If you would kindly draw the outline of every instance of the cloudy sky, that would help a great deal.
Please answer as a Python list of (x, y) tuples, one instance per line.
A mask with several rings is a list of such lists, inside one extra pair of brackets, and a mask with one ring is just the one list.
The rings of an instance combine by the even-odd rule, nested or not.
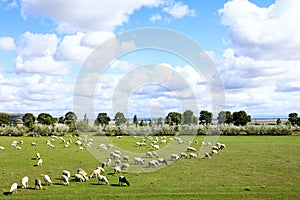
[[(168, 112), (173, 111), (183, 112), (187, 108), (196, 112), (213, 109), (213, 95), (206, 76), (197, 70), (193, 64), (176, 54), (156, 49), (138, 49), (135, 40), (123, 43), (110, 39), (126, 32), (150, 27), (167, 29), (183, 35), (201, 46), (214, 65), (222, 81), (226, 110), (235, 111), (244, 110), (254, 118), (265, 117), (286, 117), (291, 112), (300, 112), (300, 25), (300, 4), (298, 0), (215, 0), (211, 1), (175, 0), (115, 0), (111, 1), (103, 0), (57, 0), (47, 1), (25, 0), (0, 0), (0, 112), (26, 113), (30, 112), (36, 115), (44, 111), (58, 117), (77, 107), (85, 108), (84, 100), (73, 102), (78, 92), (83, 98), (88, 90), (93, 96), (92, 106), (94, 115), (100, 112), (107, 112), (112, 118), (118, 110), (125, 112), (126, 117), (132, 118), (135, 113), (140, 117), (165, 117)], [(127, 54), (111, 59), (110, 64), (102, 71), (98, 68), (87, 76), (81, 77), (85, 64), (96, 49), (108, 41), (119, 51), (127, 48)], [(157, 33), (158, 40), (170, 41)], [(175, 46), (181, 42), (174, 40), (170, 42)], [(122, 96), (120, 91), (125, 92)]]

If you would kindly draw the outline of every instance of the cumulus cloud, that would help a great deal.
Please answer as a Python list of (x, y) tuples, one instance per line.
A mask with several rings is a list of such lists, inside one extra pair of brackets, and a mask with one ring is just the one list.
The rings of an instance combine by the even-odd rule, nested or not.
[(56, 0), (43, 2), (39, 1), (31, 0), (21, 0), (22, 10), (22, 14), (24, 18), (31, 16), (39, 16), (49, 18), (53, 20), (59, 27), (61, 32), (70, 32), (70, 28), (75, 28), (78, 30), (103, 31), (113, 31), (116, 27), (128, 22), (129, 21), (129, 17), (134, 11), (139, 9), (142, 7), (156, 7), (162, 4), (162, 0), (131, 1), (131, 0), (122, 1), (114, 2), (116, 1), (98, 0), (83, 1), (79, 0), (72, 1), (70, 0), (64, 1)]
[(9, 37), (1, 37), (0, 40), (0, 49), (4, 50), (5, 51), (11, 51), (16, 49), (16, 46), (13, 38)]
[(181, 2), (173, 2), (168, 6), (163, 8), (163, 12), (164, 11), (171, 15), (176, 19), (180, 19), (184, 17), (185, 16), (193, 16), (195, 15), (195, 11), (190, 9), (189, 7)]
[(154, 22), (159, 21), (163, 20), (162, 19), (162, 16), (159, 14), (155, 14), (150, 17), (150, 21), (154, 23)]

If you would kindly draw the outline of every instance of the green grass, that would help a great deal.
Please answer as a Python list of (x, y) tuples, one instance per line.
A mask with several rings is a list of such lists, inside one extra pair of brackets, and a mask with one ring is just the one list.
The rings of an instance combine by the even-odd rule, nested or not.
[[(101, 165), (101, 160), (97, 160), (86, 151), (80, 152), (74, 144), (68, 149), (64, 149), (60, 141), (55, 142), (56, 149), (49, 149), (44, 142), (50, 137), (0, 137), (0, 146), (7, 148), (0, 153), (0, 199), (120, 199), (298, 199), (300, 194), (300, 137), (296, 136), (220, 136), (219, 141), (226, 144), (226, 149), (221, 151), (219, 155), (209, 160), (199, 159), (182, 159), (168, 166), (150, 173), (123, 173), (131, 183), (131, 187), (122, 187), (116, 186), (119, 175), (113, 175), (111, 167), (106, 169), (106, 175), (110, 181), (110, 185), (99, 185), (95, 178), (83, 183), (71, 182), (69, 186), (63, 186), (59, 180), (62, 170), (67, 169), (73, 174), (81, 167), (89, 173), (96, 167)], [(130, 151), (146, 152), (150, 147), (137, 148), (134, 144), (137, 139), (129, 136), (118, 140), (114, 137), (109, 138), (115, 146)], [(26, 174), (29, 178), (29, 189), (18, 189), (18, 193), (13, 195), (5, 195), (14, 181), (20, 184), (21, 180)], [(50, 186), (44, 186), (42, 190), (34, 190), (34, 178), (42, 178), (41, 174), (48, 174), (52, 179), (54, 184)], [(14, 140), (22, 140), (23, 140), (22, 150), (18, 151), (11, 148), (10, 143)], [(43, 161), (43, 166), (35, 167), (37, 160), (34, 159), (37, 151), (41, 154)], [(36, 148), (31, 146), (32, 140), (38, 144)], [(205, 137), (196, 137), (201, 142)], [(193, 147), (200, 147), (194, 143)]]

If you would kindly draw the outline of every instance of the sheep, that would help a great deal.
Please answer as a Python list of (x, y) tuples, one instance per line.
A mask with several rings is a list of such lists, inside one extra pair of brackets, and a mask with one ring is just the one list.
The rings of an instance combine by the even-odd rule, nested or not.
[(128, 163), (129, 159), (129, 156), (124, 155), (123, 157), (123, 161), (127, 161)]
[(79, 148), (79, 151), (83, 151), (83, 147), (81, 145)]
[(27, 188), (28, 187), (28, 183), (29, 179), (26, 175), (25, 177), (23, 177), (21, 182), (22, 184), (22, 188)]
[(217, 146), (212, 146), (212, 150), (219, 150), (219, 147)]
[(104, 150), (107, 151), (108, 150), (106, 146), (104, 145), (106, 144), (100, 144), (99, 147)]
[(197, 158), (198, 157), (197, 154), (193, 153), (188, 154), (190, 155), (190, 158)]
[(24, 143), (23, 140), (20, 140), (20, 144), (23, 144)]
[(152, 158), (153, 156), (154, 155), (150, 152), (146, 152), (146, 157)]
[(85, 180), (85, 181), (89, 179), (88, 176), (87, 172), (84, 170), (80, 168), (77, 170), (77, 171), (78, 174), (82, 175)]
[(41, 180), (39, 179), (35, 179), (35, 185), (36, 189), (42, 189), (42, 187)]
[(163, 158), (159, 158), (158, 161), (160, 163), (165, 163), (163, 164), (168, 165), (167, 160)]
[(205, 152), (205, 158), (206, 158), (210, 159), (211, 157), (208, 152)]
[(40, 159), (41, 158), (40, 153), (37, 152), (36, 155), (36, 159)]
[(114, 170), (115, 175), (117, 173), (121, 173), (121, 167), (120, 166), (116, 166), (115, 165)]
[(5, 149), (5, 147), (1, 146), (0, 147), (0, 151), (6, 150)]
[(159, 158), (157, 157), (159, 157), (157, 152), (153, 151), (152, 153), (153, 157)]
[(35, 142), (31, 142), (32, 147), (33, 146), (37, 146), (37, 144)]
[(175, 160), (176, 161), (180, 159), (179, 155), (177, 154), (171, 154), (171, 160)]
[(51, 149), (55, 149), (55, 145), (51, 144), (49, 144), (49, 146)]
[(17, 192), (18, 184), (17, 183), (13, 183), (10, 188), (10, 194), (18, 193)]
[(106, 163), (106, 166), (110, 165), (112, 161), (109, 157)]
[(213, 154), (218, 155), (218, 151), (213, 149), (211, 152), (212, 152), (212, 155), (215, 155)]
[(129, 168), (129, 164), (128, 163), (124, 163), (123, 165), (122, 163), (121, 170), (125, 170)]
[(98, 181), (101, 183), (105, 182), (105, 184), (109, 184), (107, 177), (99, 174), (98, 176), (97, 174)]
[(156, 150), (159, 150), (160, 149), (159, 145), (155, 145), (151, 144), (151, 147)]
[(48, 175), (44, 175), (44, 180), (46, 185), (51, 185), (52, 184), (52, 180), (51, 179)]
[(79, 140), (77, 140), (76, 143), (76, 145), (81, 146), (82, 144), (83, 143)]
[(121, 136), (116, 136), (117, 139), (121, 139), (123, 137)]
[(71, 173), (69, 171), (65, 170), (63, 170), (62, 175), (64, 175), (68, 178), (72, 177), (71, 176)]
[(187, 151), (194, 152), (196, 152), (196, 149), (193, 147), (189, 147), (191, 146), (187, 147)]
[(148, 162), (148, 166), (151, 167), (159, 167), (160, 165), (160, 163), (156, 160), (152, 160)]
[(180, 157), (188, 158), (187, 154), (185, 152), (181, 152), (180, 155)]
[(115, 160), (115, 166), (120, 165), (121, 164), (121, 160)]
[(75, 181), (85, 182), (87, 180), (80, 174), (74, 174), (74, 177)]
[(64, 148), (69, 148), (70, 147), (67, 143), (66, 145), (65, 143)]
[(121, 157), (120, 154), (114, 152), (110, 152), (110, 158), (118, 160), (116, 159), (119, 159), (120, 161)]
[(113, 144), (108, 144), (108, 148), (113, 148)]
[(139, 146), (146, 146), (146, 143), (144, 142), (136, 142), (136, 145)]
[(114, 150), (114, 153), (121, 155), (122, 155), (121, 151), (119, 150)]
[(145, 160), (139, 157), (135, 157), (134, 160), (134, 164), (145, 164)]
[(69, 177), (63, 174), (61, 177), (62, 180), (64, 185), (69, 185)]
[(40, 158), (37, 163), (37, 166), (42, 166), (43, 160)]
[(16, 150), (22, 150), (22, 147), (18, 146), (16, 146)]
[(126, 176), (120, 176), (119, 179), (119, 185), (123, 185), (124, 183), (128, 186), (130, 186), (130, 185), (129, 181), (124, 177)]
[(220, 144), (219, 147), (220, 151), (221, 150), (226, 148), (225, 144)]

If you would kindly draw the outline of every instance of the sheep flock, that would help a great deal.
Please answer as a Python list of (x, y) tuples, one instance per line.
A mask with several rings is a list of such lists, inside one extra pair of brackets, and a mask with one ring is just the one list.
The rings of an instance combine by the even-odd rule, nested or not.
[[(87, 170), (78, 167), (77, 171), (71, 171), (67, 169), (62, 170), (60, 174), (53, 175), (45, 174), (34, 177), (30, 177), (25, 174), (21, 180), (14, 180), (9, 190), (8, 194), (15, 194), (19, 190), (27, 190), (31, 185), (31, 189), (41, 190), (45, 187), (51, 187), (53, 184), (67, 187), (74, 182), (86, 182), (92, 179), (98, 180), (98, 185), (110, 185), (111, 182), (114, 182), (120, 186), (130, 186), (129, 180), (125, 176), (126, 173), (131, 173), (130, 168), (138, 169), (157, 169), (183, 159), (201, 159), (206, 160), (219, 155), (220, 152), (226, 148), (225, 144), (218, 142), (214, 144), (208, 141), (203, 141), (199, 143), (197, 140), (192, 141), (179, 137), (152, 136), (138, 137), (134, 136), (135, 143), (131, 145), (138, 149), (143, 148), (147, 151), (143, 153), (133, 153), (121, 149), (108, 140), (100, 142), (97, 138), (103, 136), (88, 136), (82, 135), (77, 137), (74, 136), (69, 139), (65, 139), (57, 136), (50, 136), (42, 146), (50, 149), (48, 151), (62, 151), (62, 149), (75, 149), (79, 153), (87, 149), (92, 149), (98, 153), (103, 154), (98, 166), (93, 166)], [(39, 143), (32, 141), (30, 145), (35, 151), (31, 162), (36, 162), (32, 167), (43, 168), (48, 162), (43, 163), (43, 160), (50, 160), (38, 152)], [(6, 151), (11, 150), (22, 151), (24, 142), (15, 140), (11, 142), (10, 147), (0, 146), (0, 155)], [(164, 152), (163, 149), (164, 145), (168, 145), (168, 143), (179, 145), (184, 145), (185, 149), (179, 148), (177, 152)], [(200, 152), (199, 148), (204, 148), (206, 152)], [(117, 136), (118, 141), (124, 138)], [(113, 171), (113, 173), (107, 173), (107, 171)], [(142, 171), (135, 172), (144, 172)]]

